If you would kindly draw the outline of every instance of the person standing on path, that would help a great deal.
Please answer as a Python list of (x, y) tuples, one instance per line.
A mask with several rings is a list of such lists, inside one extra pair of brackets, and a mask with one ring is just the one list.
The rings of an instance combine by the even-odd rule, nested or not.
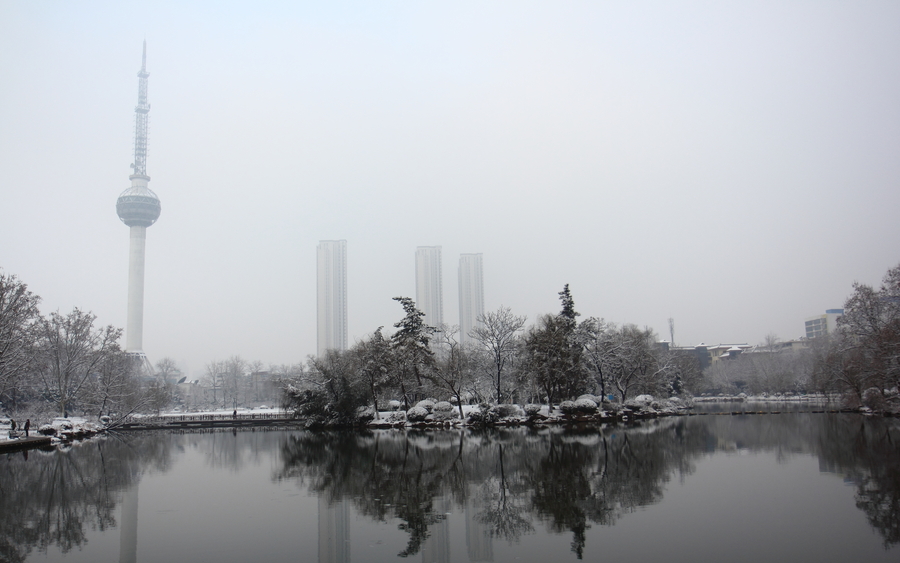
[(30, 423), (30, 419), (26, 419), (25, 426), (24, 424), (25, 435), (27, 439), (29, 436), (29, 432), (31, 424)]

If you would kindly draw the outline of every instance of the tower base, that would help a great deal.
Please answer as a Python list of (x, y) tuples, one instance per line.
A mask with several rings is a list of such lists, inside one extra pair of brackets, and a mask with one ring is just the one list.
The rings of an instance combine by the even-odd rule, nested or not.
[(139, 375), (146, 376), (154, 376), (155, 371), (151, 363), (144, 352), (140, 351), (134, 352), (127, 352), (127, 354), (134, 364)]

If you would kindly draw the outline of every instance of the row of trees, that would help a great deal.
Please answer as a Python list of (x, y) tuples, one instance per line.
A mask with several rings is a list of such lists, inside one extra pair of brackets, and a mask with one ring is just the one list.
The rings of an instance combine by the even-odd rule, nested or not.
[(100, 414), (112, 411), (135, 410), (160, 397), (160, 393), (144, 387), (138, 376), (141, 366), (118, 346), (122, 330), (111, 326), (96, 326), (96, 315), (77, 308), (65, 315), (55, 311), (44, 317), (39, 311), (40, 297), (34, 294), (15, 276), (0, 272), (0, 403), (8, 413), (24, 410), (35, 413), (50, 412), (66, 415), (75, 408)]
[(568, 284), (560, 293), (561, 312), (542, 316), (534, 325), (526, 328), (526, 319), (505, 307), (482, 315), (465, 345), (460, 343), (458, 327), (425, 325), (424, 316), (410, 297), (394, 297), (405, 313), (390, 338), (385, 336), (381, 327), (346, 351), (330, 350), (320, 357), (310, 357), (299, 378), (286, 387), (285, 402), (302, 414), (327, 416), (335, 419), (354, 416), (358, 407), (373, 406), (376, 411), (385, 407), (385, 399), (401, 401), (406, 408), (427, 396), (457, 403), (462, 416), (462, 404), (477, 402), (513, 403), (546, 402), (552, 404), (584, 394), (615, 395), (622, 401), (637, 393), (678, 394), (698, 387), (700, 378), (696, 360), (659, 347), (653, 330), (632, 325), (619, 325), (591, 317), (580, 322)]
[(900, 409), (900, 277), (900, 264), (887, 272), (879, 288), (859, 283), (854, 284), (852, 293), (845, 303), (843, 316), (838, 320), (837, 332), (807, 340), (798, 348), (782, 345), (774, 335), (767, 337), (766, 342), (751, 352), (742, 354), (735, 360), (720, 362), (708, 369), (705, 375), (705, 387), (718, 392), (781, 393), (806, 393), (815, 392), (840, 395), (851, 406), (863, 405), (880, 410), (889, 408)]
[(176, 397), (188, 408), (214, 407), (226, 409), (269, 402), (276, 402), (280, 396), (281, 382), (301, 373), (297, 367), (289, 365), (265, 367), (262, 361), (248, 361), (237, 354), (225, 360), (218, 360), (207, 363), (204, 376), (199, 385), (191, 386), (195, 392), (187, 396)]
[(838, 320), (839, 330), (817, 347), (814, 358), (813, 375), (818, 385), (842, 392), (848, 401), (878, 409), (889, 408), (900, 411), (900, 312), (900, 264), (885, 273), (881, 286), (877, 289), (865, 284), (854, 283), (853, 292), (845, 303), (843, 316)]

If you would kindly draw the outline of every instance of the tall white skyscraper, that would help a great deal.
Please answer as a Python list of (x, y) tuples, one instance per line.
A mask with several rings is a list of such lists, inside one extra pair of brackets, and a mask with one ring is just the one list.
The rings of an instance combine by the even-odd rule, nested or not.
[(471, 341), (469, 333), (478, 323), (479, 317), (484, 314), (483, 261), (481, 252), (474, 254), (460, 254), (458, 273), (459, 307), (460, 342), (464, 344)]
[(348, 333), (347, 328), (347, 273), (346, 240), (324, 240), (319, 242), (317, 249), (317, 352), (320, 357), (329, 349), (347, 350)]
[(423, 320), (426, 325), (436, 327), (443, 323), (442, 272), (441, 246), (419, 246), (416, 250), (416, 305), (425, 315)]

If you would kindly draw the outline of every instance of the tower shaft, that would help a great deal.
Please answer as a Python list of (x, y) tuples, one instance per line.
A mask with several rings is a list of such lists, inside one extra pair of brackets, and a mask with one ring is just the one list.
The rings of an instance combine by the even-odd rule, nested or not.
[(143, 309), (146, 233), (146, 227), (136, 225), (130, 227), (129, 267), (126, 337), (126, 353), (143, 354), (142, 341)]

